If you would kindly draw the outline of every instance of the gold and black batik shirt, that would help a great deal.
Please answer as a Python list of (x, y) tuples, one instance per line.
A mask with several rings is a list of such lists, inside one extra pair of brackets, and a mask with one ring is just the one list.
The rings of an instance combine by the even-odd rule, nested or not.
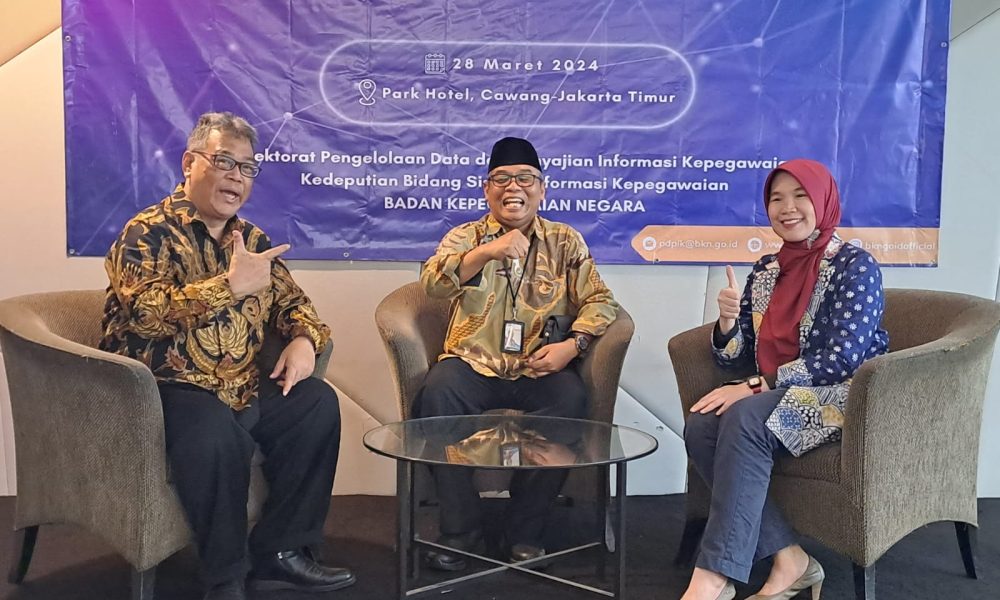
[[(179, 184), (172, 195), (130, 219), (106, 256), (105, 266), (109, 279), (100, 348), (137, 359), (147, 365), (159, 382), (184, 382), (215, 392), (221, 400), (239, 411), (256, 397), (259, 374), (255, 361), (266, 326), (271, 322), (286, 341), (307, 335), (319, 354), (329, 341), (329, 328), (320, 321), (312, 303), (294, 281), (281, 258), (272, 261), (271, 285), (255, 294), (236, 300), (229, 286), (227, 275), (233, 244), (214, 240)], [(271, 242), (261, 229), (236, 216), (226, 224), (223, 241), (235, 230), (241, 230), (248, 252), (261, 252), (271, 247)]]
[[(492, 241), (505, 233), (499, 222), (490, 214), (479, 220), (461, 225), (448, 232), (433, 255), (424, 264), (420, 278), (425, 289), (431, 297), (452, 299), (452, 311), (443, 353), (440, 358), (459, 357), (481, 374), (509, 379), (535, 375), (525, 364), (526, 359), (542, 345), (541, 335), (546, 319), (552, 315), (576, 315), (572, 330), (599, 336), (617, 316), (618, 304), (598, 273), (595, 263), (581, 234), (568, 225), (536, 217), (530, 235), (531, 249), (523, 267), (523, 280), (517, 288), (517, 275), (513, 274), (515, 285), (508, 285), (507, 272), (510, 262), (489, 261), (482, 271), (464, 284), (459, 283), (458, 268), (465, 255), (475, 247)], [(517, 354), (500, 352), (505, 319), (525, 323), (523, 353)], [(515, 313), (511, 309), (511, 289), (517, 299)]]

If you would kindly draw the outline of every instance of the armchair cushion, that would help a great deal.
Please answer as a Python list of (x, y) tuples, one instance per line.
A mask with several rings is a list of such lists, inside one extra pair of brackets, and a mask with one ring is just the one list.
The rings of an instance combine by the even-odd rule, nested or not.
[(841, 480), (841, 448), (839, 443), (825, 445), (809, 452), (798, 458), (784, 454), (777, 459), (774, 469), (775, 474), (807, 480), (816, 480), (837, 483)]

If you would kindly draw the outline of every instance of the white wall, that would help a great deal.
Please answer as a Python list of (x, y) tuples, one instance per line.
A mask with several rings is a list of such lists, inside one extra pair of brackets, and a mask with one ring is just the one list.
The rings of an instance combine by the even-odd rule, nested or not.
[[(105, 287), (106, 281), (100, 258), (67, 258), (60, 33), (56, 31), (0, 68), (0, 244), (0, 298), (42, 290)], [(995, 73), (995, 58), (1000, 52), (1000, 14), (994, 14), (962, 33), (952, 44), (946, 130), (940, 267), (935, 269), (886, 269), (886, 285), (950, 290), (995, 298), (1000, 268), (1000, 204), (993, 198), (1000, 174), (997, 144), (1000, 134), (1000, 80), (987, 74)], [(715, 317), (714, 299), (725, 278), (722, 268), (651, 266), (603, 266), (605, 279), (636, 321), (637, 330), (624, 371), (616, 421), (652, 432), (660, 441), (662, 450), (630, 467), (630, 493), (670, 493), (684, 490), (684, 451), (678, 435), (683, 424), (665, 344), (671, 336)], [(360, 434), (373, 424), (398, 419), (384, 353), (373, 322), (374, 307), (387, 292), (416, 278), (417, 263), (356, 263), (293, 261), (293, 273), (332, 328), (336, 346), (328, 376), (343, 394), (345, 427), (342, 468), (338, 473), (338, 493), (391, 493), (393, 465), (360, 449)], [(1000, 441), (984, 436), (981, 462), (980, 495), (1000, 497), (1000, 472), (984, 467), (1000, 462)], [(992, 377), (983, 427), (988, 432), (1000, 426), (1000, 377)], [(0, 424), (0, 453), (9, 446), (9, 430)], [(0, 493), (13, 491), (5, 485), (4, 461), (0, 461)], [(0, 392), (0, 420), (4, 419), (4, 392)], [(13, 464), (8, 451), (5, 461), (9, 472)], [(6, 386), (0, 373), (0, 390)]]
[(987, 17), (1000, 10), (1000, 0), (952, 0), (951, 29), (950, 35), (954, 39), (973, 27)]

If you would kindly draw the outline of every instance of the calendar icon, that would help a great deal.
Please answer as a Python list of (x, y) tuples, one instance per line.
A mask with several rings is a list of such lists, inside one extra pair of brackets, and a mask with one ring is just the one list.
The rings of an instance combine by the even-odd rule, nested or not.
[(446, 74), (446, 56), (441, 53), (427, 53), (424, 58), (424, 70), (425, 74)]

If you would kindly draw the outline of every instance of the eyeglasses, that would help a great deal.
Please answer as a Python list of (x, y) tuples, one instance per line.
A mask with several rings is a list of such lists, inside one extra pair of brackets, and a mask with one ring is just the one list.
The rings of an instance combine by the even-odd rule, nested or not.
[(512, 180), (516, 181), (517, 185), (523, 188), (527, 188), (533, 186), (536, 180), (541, 180), (541, 177), (535, 175), (530, 173), (520, 173), (513, 175), (506, 173), (498, 173), (487, 178), (491, 183), (500, 187), (506, 187)]
[(209, 154), (201, 151), (193, 150), (188, 151), (202, 156), (210, 161), (214, 167), (224, 171), (230, 171), (238, 166), (241, 174), (249, 178), (256, 178), (259, 174), (262, 167), (252, 162), (241, 162), (234, 159), (232, 157), (220, 154)]

